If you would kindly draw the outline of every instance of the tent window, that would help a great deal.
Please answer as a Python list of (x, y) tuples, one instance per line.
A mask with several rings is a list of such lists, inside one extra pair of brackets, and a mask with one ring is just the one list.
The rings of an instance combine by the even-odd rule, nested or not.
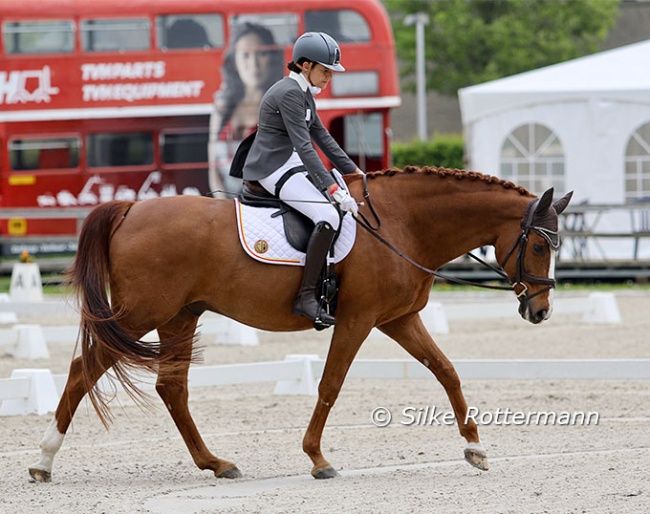
[(650, 200), (650, 123), (646, 123), (637, 129), (632, 135), (627, 145), (625, 159), (625, 197), (627, 203), (642, 200), (646, 201)]
[(500, 168), (502, 178), (512, 181), (528, 189), (535, 194), (540, 194), (550, 187), (554, 187), (556, 194), (563, 194), (565, 190), (565, 160), (563, 147), (558, 137), (544, 125), (536, 124), (526, 124), (518, 127), (509, 134), (501, 147), (500, 160)]

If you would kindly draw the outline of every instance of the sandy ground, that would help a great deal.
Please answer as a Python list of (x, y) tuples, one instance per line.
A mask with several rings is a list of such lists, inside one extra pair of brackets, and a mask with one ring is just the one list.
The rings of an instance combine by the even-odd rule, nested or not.
[[(482, 423), (479, 432), (489, 453), (491, 469), (483, 473), (463, 461), (464, 441), (453, 424), (409, 424), (405, 412), (451, 410), (443, 390), (433, 377), (429, 380), (347, 380), (322, 437), (324, 454), (342, 476), (334, 480), (316, 481), (308, 474), (312, 464), (300, 448), (316, 397), (273, 395), (274, 383), (191, 389), (191, 409), (205, 441), (216, 454), (236, 462), (245, 477), (235, 480), (219, 480), (195, 467), (175, 427), (157, 399), (155, 411), (145, 412), (123, 397), (111, 407), (116, 421), (107, 433), (86, 401), (82, 404), (54, 464), (51, 484), (28, 483), (27, 467), (38, 459), (38, 444), (51, 416), (0, 417), (0, 512), (123, 513), (327, 513), (428, 512), (453, 513), (650, 513), (650, 477), (646, 459), (650, 459), (650, 380), (464, 380), (464, 391), (469, 405), (488, 413), (507, 409), (520, 412), (597, 412), (599, 423), (570, 425)], [(450, 333), (434, 337), (450, 358), (650, 358), (650, 292), (625, 292), (616, 295), (623, 322), (619, 325), (582, 324), (579, 315), (556, 316), (538, 327), (518, 319), (514, 297), (510, 318), (474, 321), (450, 321)], [(261, 334), (259, 347), (222, 346), (205, 340), (204, 364), (282, 360), (286, 354), (300, 353), (326, 355), (329, 333)], [(48, 361), (26, 361), (0, 356), (0, 377), (9, 377), (13, 368), (48, 367), (55, 373), (66, 373), (74, 345), (52, 345)], [(359, 358), (407, 358), (406, 353), (395, 343), (382, 337), (373, 337), (362, 346)], [(393, 412), (393, 422), (383, 429), (372, 424), (371, 413), (380, 406)], [(476, 301), (476, 295), (445, 293), (436, 298), (442, 302)], [(60, 317), (38, 320), (42, 323), (71, 323)], [(500, 296), (479, 295), (485, 302)]]

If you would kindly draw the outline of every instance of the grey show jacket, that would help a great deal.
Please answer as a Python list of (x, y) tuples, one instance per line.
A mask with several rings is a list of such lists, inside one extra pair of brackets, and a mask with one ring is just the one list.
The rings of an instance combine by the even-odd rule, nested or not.
[(356, 165), (339, 146), (323, 125), (317, 113), (311, 90), (303, 91), (299, 82), (293, 78), (286, 76), (275, 84), (265, 93), (260, 106), (258, 132), (245, 162), (243, 173), (243, 179), (254, 181), (269, 176), (287, 161), (295, 148), (299, 156), (318, 188), (324, 190), (335, 181), (322, 162), (312, 144), (312, 139), (340, 172), (346, 174), (355, 171)]

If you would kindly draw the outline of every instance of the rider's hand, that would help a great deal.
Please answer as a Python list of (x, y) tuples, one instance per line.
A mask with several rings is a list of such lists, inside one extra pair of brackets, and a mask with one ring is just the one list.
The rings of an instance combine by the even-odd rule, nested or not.
[(351, 212), (355, 217), (358, 213), (358, 206), (355, 200), (349, 195), (347, 191), (337, 186), (334, 186), (333, 193), (330, 189), (330, 193), (332, 197), (339, 205), (342, 210), (347, 212)]

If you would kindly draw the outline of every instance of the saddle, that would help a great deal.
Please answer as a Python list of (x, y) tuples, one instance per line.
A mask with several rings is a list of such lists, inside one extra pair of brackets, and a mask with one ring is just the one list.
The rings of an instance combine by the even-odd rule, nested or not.
[[(266, 264), (303, 265), (309, 240), (315, 226), (312, 220), (265, 190), (258, 182), (244, 181), (242, 190), (236, 201), (237, 222), (240, 241), (245, 252), (251, 257)], [(321, 275), (321, 290), (318, 298), (324, 311), (334, 315), (336, 309), (338, 286), (338, 278), (334, 271), (334, 264), (345, 258), (351, 249), (356, 235), (356, 224), (350, 216), (344, 216), (331, 246), (330, 253)], [(328, 328), (315, 325), (316, 330)]]
[(292, 208), (278, 198), (267, 191), (257, 181), (244, 181), (242, 192), (240, 193), (239, 200), (242, 204), (254, 207), (271, 208), (277, 210), (270, 217), (275, 218), (281, 216), (287, 241), (292, 247), (301, 252), (306, 252), (308, 241), (314, 227), (313, 221), (298, 211)]

